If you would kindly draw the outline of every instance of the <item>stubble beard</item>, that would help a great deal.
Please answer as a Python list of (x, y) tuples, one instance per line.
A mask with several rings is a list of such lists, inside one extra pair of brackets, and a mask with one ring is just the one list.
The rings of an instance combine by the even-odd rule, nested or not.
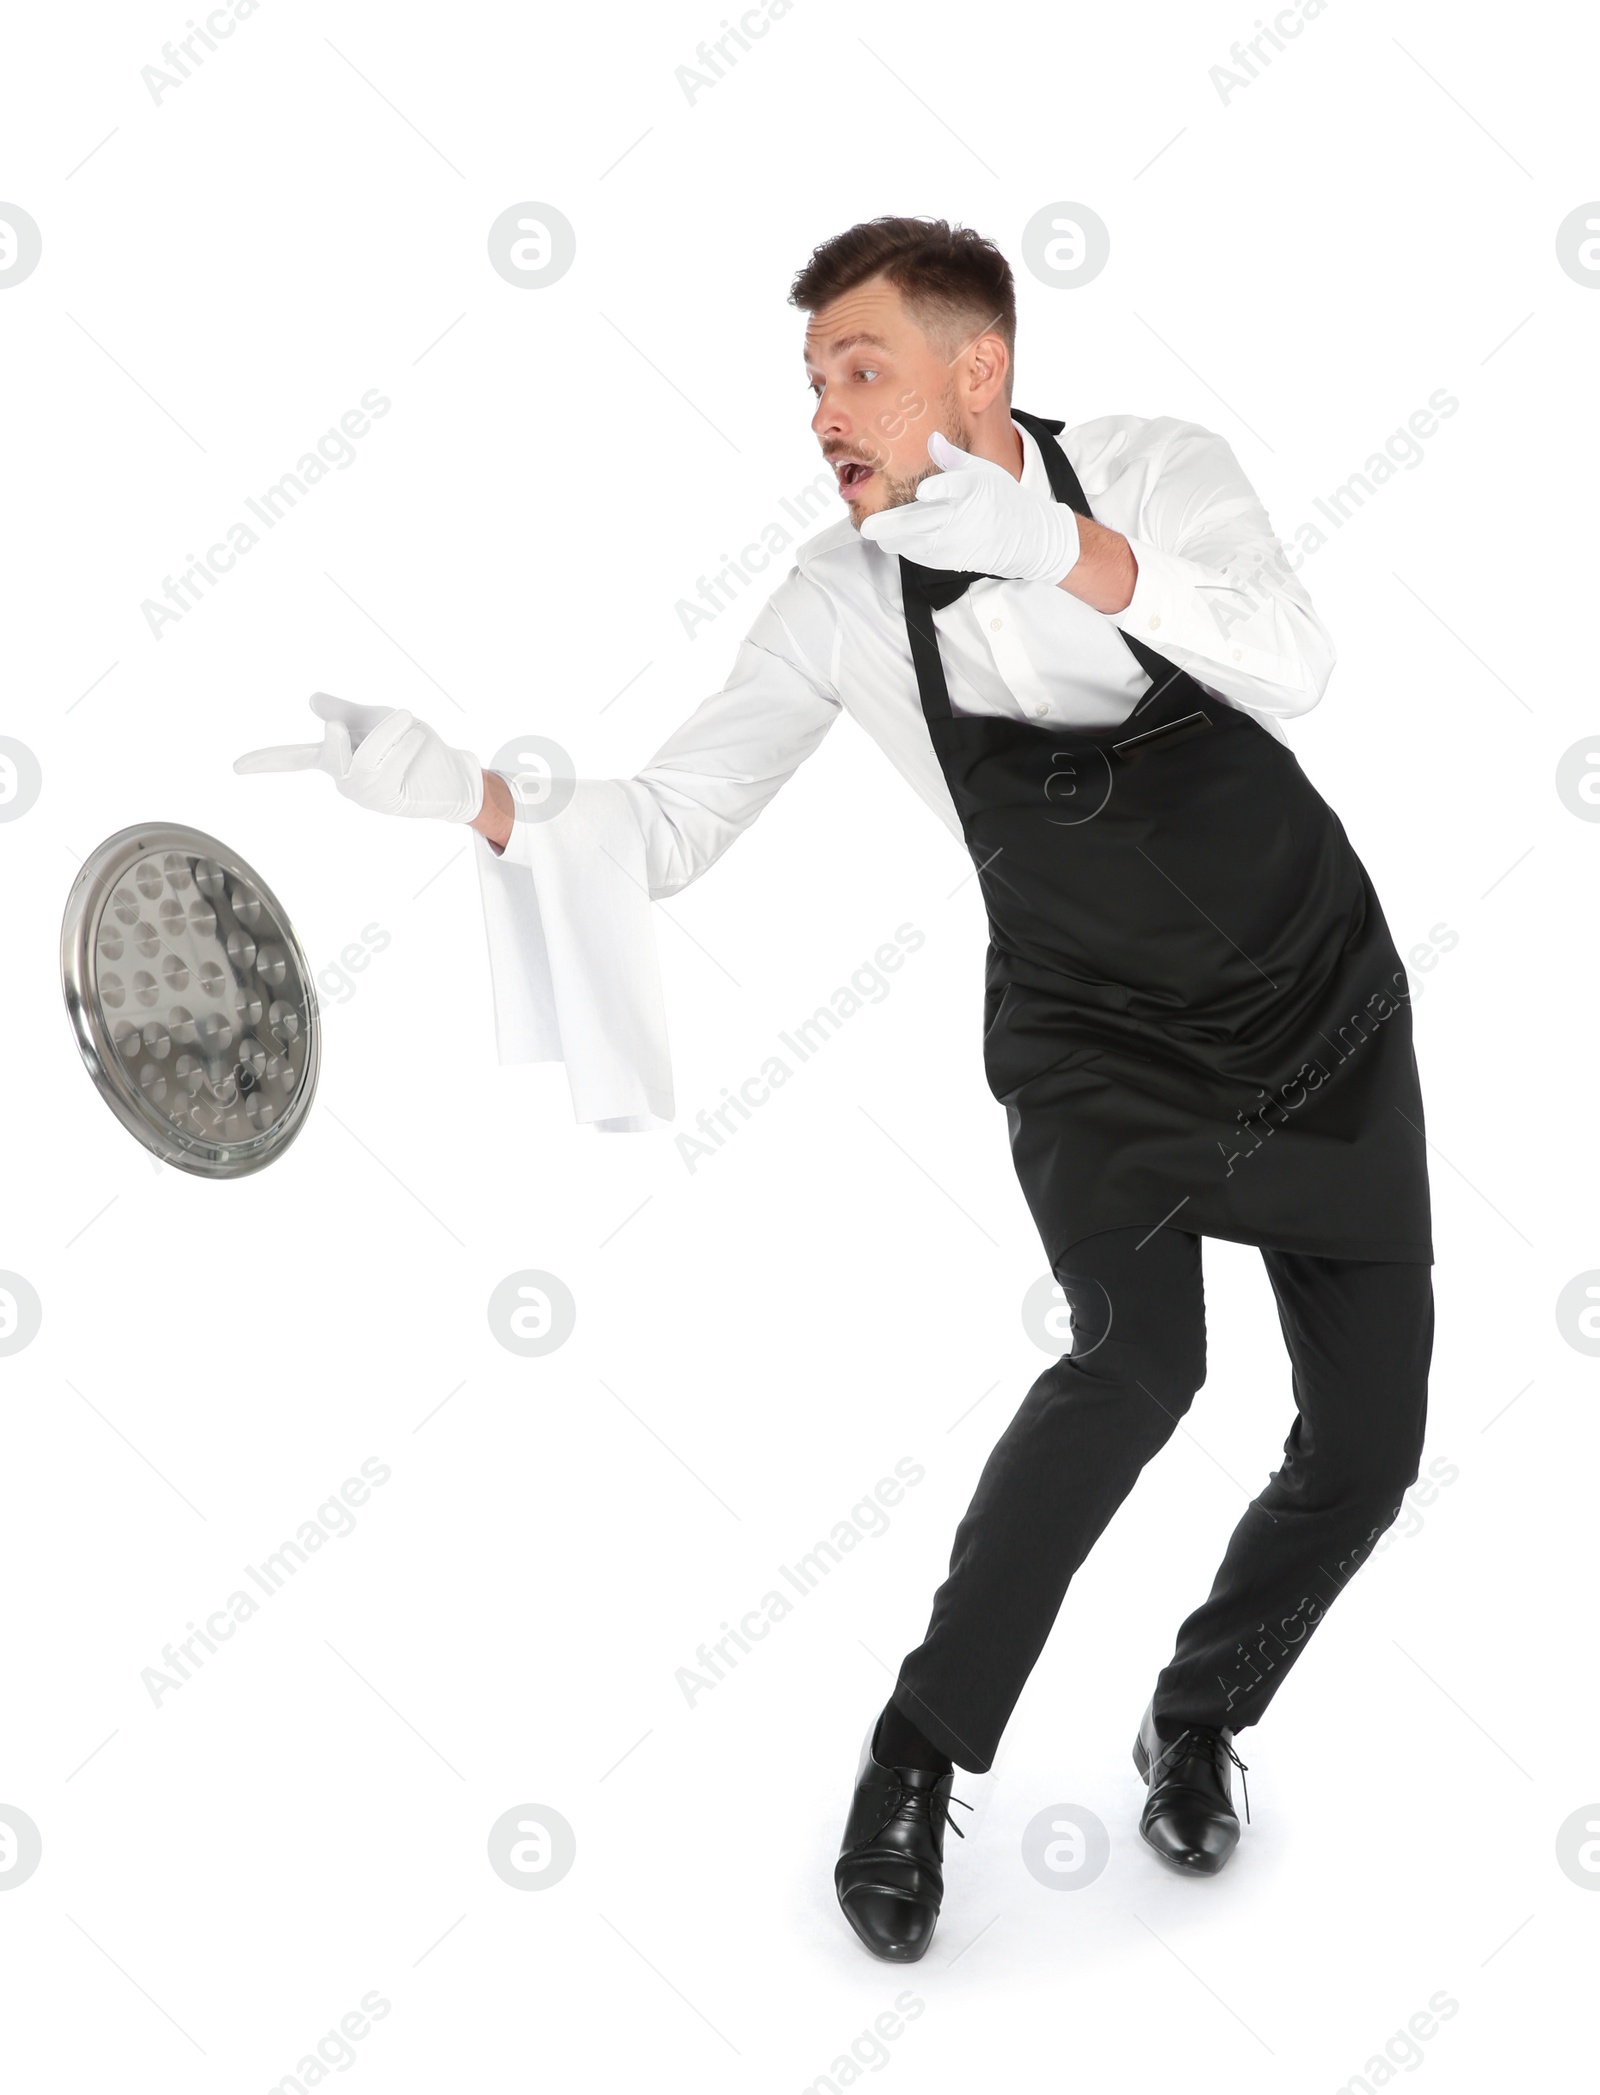
[[(941, 470), (930, 461), (913, 475), (895, 476), (880, 466), (878, 474), (886, 499), (874, 510), (864, 512), (851, 504), (848, 513), (859, 534), (865, 516), (878, 514), (914, 501), (921, 483)], [(960, 449), (971, 452), (973, 441), (972, 429), (959, 410), (954, 388), (951, 384), (941, 402), (937, 425), (950, 442)]]

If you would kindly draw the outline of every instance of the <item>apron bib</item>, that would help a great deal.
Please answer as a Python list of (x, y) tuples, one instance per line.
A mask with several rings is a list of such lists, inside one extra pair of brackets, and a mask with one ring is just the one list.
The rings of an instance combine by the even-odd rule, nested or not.
[[(925, 718), (977, 870), (989, 920), (984, 1026), (985, 1075), (1007, 1114), (1017, 1175), (1053, 1267), (1080, 1238), (1113, 1228), (1161, 1224), (1250, 1245), (1354, 1259), (1432, 1263), (1430, 1193), (1407, 979), (1370, 880), (1339, 821), (1288, 750), (1247, 713), (1217, 698), (1127, 632), (1122, 636), (1152, 684), (1116, 728), (1052, 730), (998, 717), (953, 714), (932, 615), (978, 578), (899, 560), (909, 641)], [(1089, 517), (1080, 482), (1054, 435), (1065, 425), (1012, 411), (1039, 443), (1055, 498)]]

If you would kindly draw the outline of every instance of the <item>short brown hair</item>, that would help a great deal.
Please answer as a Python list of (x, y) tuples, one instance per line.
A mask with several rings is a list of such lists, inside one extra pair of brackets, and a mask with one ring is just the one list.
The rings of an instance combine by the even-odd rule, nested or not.
[(939, 219), (884, 216), (855, 225), (818, 246), (793, 280), (788, 302), (810, 314), (878, 275), (897, 288), (927, 334), (954, 355), (977, 334), (992, 331), (1000, 335), (1008, 348), (1007, 396), (1010, 400), (1015, 354), (1016, 305), (1013, 272), (999, 248), (974, 231)]

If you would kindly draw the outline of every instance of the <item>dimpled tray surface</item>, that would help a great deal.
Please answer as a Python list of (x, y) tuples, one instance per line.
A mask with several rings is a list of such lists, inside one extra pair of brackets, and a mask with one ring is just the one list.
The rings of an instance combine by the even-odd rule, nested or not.
[(281, 905), (257, 873), (237, 854), (201, 831), (150, 823), (121, 831), (92, 852), (72, 886), (62, 927), (63, 991), (82, 1059), (113, 1112), (155, 1155), (178, 1168), (212, 1178), (244, 1175), (280, 1155), (302, 1124), (315, 1088), (321, 1034), (309, 969)]

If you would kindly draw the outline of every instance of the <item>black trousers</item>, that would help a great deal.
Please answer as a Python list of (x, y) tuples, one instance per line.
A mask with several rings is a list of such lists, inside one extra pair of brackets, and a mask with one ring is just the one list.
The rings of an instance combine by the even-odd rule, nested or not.
[[(948, 1576), (936, 1594), (926, 1639), (903, 1660), (893, 1699), (900, 1711), (961, 1768), (989, 1769), (1006, 1722), (1052, 1627), (1070, 1580), (1149, 1460), (1168, 1440), (1205, 1379), (1206, 1347), (1200, 1237), (1165, 1228), (1105, 1231), (1073, 1246), (1056, 1272), (1071, 1310), (1074, 1350), (1041, 1374), (988, 1459), (955, 1538)], [(1207, 1599), (1181, 1625), (1173, 1657), (1154, 1685), (1154, 1709), (1163, 1726), (1188, 1722), (1239, 1731), (1258, 1721), (1321, 1616), (1394, 1519), (1420, 1465), (1434, 1324), (1431, 1268), (1422, 1264), (1350, 1261), (1262, 1250), (1291, 1363), (1296, 1413), (1279, 1467), (1239, 1520)]]

